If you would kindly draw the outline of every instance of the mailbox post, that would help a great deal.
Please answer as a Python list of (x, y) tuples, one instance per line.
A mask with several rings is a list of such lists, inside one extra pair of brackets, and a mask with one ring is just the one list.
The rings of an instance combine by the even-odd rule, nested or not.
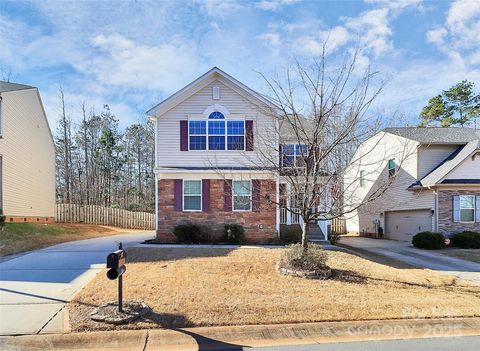
[(107, 272), (107, 279), (114, 280), (118, 278), (118, 300), (119, 312), (123, 312), (123, 280), (122, 276), (126, 269), (125, 265), (126, 261), (126, 253), (124, 249), (123, 251), (122, 243), (119, 243), (119, 249), (111, 253), (107, 257), (107, 262), (106, 266), (110, 269)]

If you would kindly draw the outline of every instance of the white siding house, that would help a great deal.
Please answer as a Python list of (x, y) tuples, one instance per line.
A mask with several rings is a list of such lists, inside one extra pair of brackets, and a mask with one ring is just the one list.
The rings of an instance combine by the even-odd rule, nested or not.
[(55, 204), (55, 149), (53, 139), (37, 88), (24, 85), (0, 81), (0, 178), (1, 182), (0, 193), (0, 206), (7, 217), (7, 221), (53, 221)]
[[(347, 216), (347, 230), (363, 235), (378, 236), (379, 227), (383, 229), (385, 237), (392, 239), (410, 241), (413, 235), (421, 231), (439, 231), (447, 234), (468, 229), (480, 229), (480, 211), (474, 214), (474, 221), (463, 221), (456, 217), (460, 212), (460, 206), (456, 209), (451, 206), (455, 201), (462, 202), (466, 196), (480, 196), (480, 160), (479, 153), (480, 131), (467, 128), (406, 128), (388, 128), (363, 143), (358, 149), (344, 177), (345, 201), (347, 212), (350, 205), (351, 210)], [(361, 171), (363, 176), (362, 185), (358, 185)], [(358, 208), (354, 207), (361, 202), (370, 200)]]

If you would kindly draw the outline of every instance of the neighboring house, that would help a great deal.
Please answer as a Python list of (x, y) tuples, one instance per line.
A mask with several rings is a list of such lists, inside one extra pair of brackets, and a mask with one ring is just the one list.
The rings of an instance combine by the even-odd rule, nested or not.
[(374, 194), (381, 195), (370, 202), (347, 215), (347, 231), (368, 235), (376, 233), (379, 227), (383, 228), (386, 237), (394, 240), (410, 241), (413, 235), (421, 231), (437, 231), (447, 235), (466, 230), (480, 231), (480, 130), (468, 128), (428, 128), (407, 127), (403, 128), (388, 128), (361, 144), (353, 158), (344, 179), (346, 209), (352, 203), (358, 203)]
[(247, 240), (254, 242), (266, 242), (278, 235), (281, 224), (299, 223), (299, 218), (275, 206), (268, 198), (278, 203), (280, 198), (281, 176), (265, 168), (262, 158), (268, 156), (279, 160), (278, 149), (279, 139), (274, 132), (279, 123), (274, 112), (276, 108), (272, 103), (231, 76), (215, 67), (147, 112), (148, 116), (156, 122), (156, 161), (155, 172), (157, 188), (156, 210), (157, 218), (157, 237), (162, 240), (173, 240), (172, 230), (176, 225), (187, 222), (193, 222), (210, 226), (217, 236), (221, 235), (225, 223), (238, 223), (244, 226)]
[(53, 139), (39, 93), (37, 88), (26, 85), (0, 81), (0, 206), (6, 216), (6, 222), (49, 222), (54, 220), (55, 202), (55, 149)]

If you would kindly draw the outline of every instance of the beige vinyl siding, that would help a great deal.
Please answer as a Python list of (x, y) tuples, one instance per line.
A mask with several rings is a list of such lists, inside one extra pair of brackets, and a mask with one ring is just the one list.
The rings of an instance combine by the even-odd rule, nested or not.
[(480, 179), (480, 152), (478, 152), (475, 157), (470, 156), (461, 163), (443, 179)]
[[(217, 78), (188, 98), (162, 115), (158, 116), (157, 123), (157, 167), (166, 167), (171, 166), (175, 167), (184, 166), (208, 167), (215, 166), (252, 166), (261, 162), (256, 151), (261, 148), (266, 149), (265, 144), (275, 146), (273, 138), (274, 123), (272, 118), (262, 113), (261, 108), (256, 105), (232, 88), (231, 84), (222, 78)], [(223, 105), (233, 115), (244, 116), (245, 120), (254, 120), (254, 152), (234, 151), (180, 151), (180, 132), (179, 121), (188, 119), (189, 115), (200, 115), (210, 106), (215, 104)], [(212, 86), (220, 86), (220, 99), (212, 99)], [(226, 116), (227, 120), (236, 118)], [(267, 150), (274, 149), (270, 146)]]
[(421, 145), (418, 150), (418, 176), (420, 180), (429, 173), (435, 168), (450, 155), (460, 146), (457, 145)]
[(2, 139), (0, 139), (0, 152), (2, 156), (3, 172), (3, 199), (4, 211), (7, 216), (30, 216), (53, 217), (55, 204), (55, 151), (53, 142), (46, 118), (36, 89), (18, 91), (2, 93)]
[[(346, 211), (352, 210), (347, 216), (347, 230), (353, 232), (374, 232), (374, 220), (380, 220), (380, 226), (384, 227), (384, 216), (380, 215), (386, 211), (392, 211), (418, 209), (434, 209), (435, 198), (432, 191), (407, 191), (408, 187), (417, 180), (417, 155), (418, 143), (389, 133), (380, 132), (360, 146), (347, 170), (344, 178)], [(388, 159), (395, 159), (399, 169), (394, 179), (388, 186), (388, 164)], [(359, 205), (380, 189), (384, 189), (387, 185), (387, 189), (376, 199), (362, 206), (358, 210), (353, 210)], [(360, 187), (359, 178), (361, 170), (364, 170), (365, 186)]]

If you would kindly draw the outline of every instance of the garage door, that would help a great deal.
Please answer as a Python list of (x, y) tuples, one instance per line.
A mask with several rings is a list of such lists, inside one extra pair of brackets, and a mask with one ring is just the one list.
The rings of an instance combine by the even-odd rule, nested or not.
[(386, 238), (401, 241), (410, 241), (415, 234), (422, 231), (431, 231), (432, 225), (432, 215), (430, 210), (413, 210), (411, 211), (398, 211), (386, 212), (385, 219), (385, 226)]

